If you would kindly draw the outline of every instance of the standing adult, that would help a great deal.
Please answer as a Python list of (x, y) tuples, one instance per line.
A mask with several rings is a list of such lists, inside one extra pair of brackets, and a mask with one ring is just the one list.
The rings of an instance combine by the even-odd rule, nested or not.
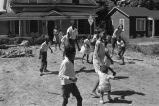
[[(100, 70), (100, 65), (101, 67), (104, 63), (105, 51), (104, 43), (102, 41), (101, 35), (100, 37), (98, 33), (97, 37), (97, 40), (95, 46), (93, 57), (93, 64), (96, 74), (97, 72), (97, 75)], [(97, 97), (96, 90), (99, 84), (99, 77), (97, 81), (98, 82), (96, 82), (94, 87), (92, 91), (92, 94), (96, 97)]]
[[(74, 49), (73, 53), (71, 54), (74, 55), (74, 59), (75, 59), (76, 49), (75, 44), (75, 42), (77, 46), (79, 51), (80, 51), (80, 49), (77, 41), (78, 31), (76, 28), (74, 22), (67, 30), (67, 34), (69, 35), (69, 39), (70, 47), (71, 45)], [(73, 63), (74, 63), (74, 62), (73, 61)]]
[(119, 25), (117, 29), (115, 29), (112, 37), (112, 55), (113, 57), (115, 46), (116, 46), (117, 38), (120, 37), (123, 30), (123, 25)]

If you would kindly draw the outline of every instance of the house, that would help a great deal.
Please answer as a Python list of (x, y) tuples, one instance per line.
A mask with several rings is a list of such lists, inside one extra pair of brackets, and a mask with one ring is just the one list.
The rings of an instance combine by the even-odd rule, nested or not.
[[(67, 29), (71, 24), (72, 20), (76, 23), (80, 35), (93, 33), (95, 27), (95, 19), (97, 16), (95, 12), (95, 9), (99, 7), (95, 1), (96, 0), (7, 0), (5, 1), (6, 7), (6, 13), (0, 15), (0, 35), (5, 34), (9, 34), (12, 38), (12, 36), (19, 37), (36, 37), (48, 34), (51, 37), (53, 37), (53, 28), (56, 26), (61, 29), (65, 34)], [(94, 22), (91, 28), (88, 22), (88, 18), (91, 16), (93, 18)], [(89, 29), (93, 28), (92, 29), (92, 30)]]
[(124, 30), (122, 34), (123, 37), (127, 39), (139, 37), (159, 37), (159, 30), (156, 29), (159, 27), (159, 11), (153, 10), (148, 10), (147, 8), (141, 7), (115, 7), (108, 13), (107, 17), (110, 17), (112, 22), (113, 27), (116, 28), (117, 28), (118, 25), (121, 24), (124, 26)]

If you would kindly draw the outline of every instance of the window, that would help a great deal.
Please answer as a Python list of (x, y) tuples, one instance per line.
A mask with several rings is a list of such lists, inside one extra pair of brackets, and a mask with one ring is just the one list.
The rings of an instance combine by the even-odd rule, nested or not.
[(75, 4), (79, 4), (79, 0), (72, 0), (72, 3)]
[(145, 31), (146, 27), (146, 22), (145, 18), (137, 18), (136, 21), (136, 31)]
[(30, 23), (30, 32), (36, 33), (37, 31), (38, 33), (38, 21), (36, 20), (31, 20)]
[(29, 0), (29, 3), (34, 3), (34, 4), (39, 2), (37, 1), (39, 0)]
[(124, 19), (120, 19), (119, 21), (119, 25), (123, 25), (123, 32), (125, 28)]
[(15, 21), (15, 34), (19, 34), (19, 21)]

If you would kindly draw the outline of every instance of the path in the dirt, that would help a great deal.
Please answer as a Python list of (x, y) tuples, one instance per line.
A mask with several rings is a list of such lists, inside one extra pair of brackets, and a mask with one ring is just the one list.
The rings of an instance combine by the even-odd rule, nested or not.
[[(18, 58), (6, 59), (0, 58), (0, 106), (61, 106), (62, 99), (61, 94), (61, 89), (60, 82), (58, 78), (58, 72), (59, 66), (62, 60), (62, 53), (58, 50), (52, 54), (48, 53), (48, 70), (52, 72), (50, 74), (42, 76), (39, 75), (40, 60), (38, 59), (38, 55), (34, 57), (24, 58)], [(116, 98), (113, 103), (107, 103), (108, 106), (126, 106), (130, 105), (135, 106), (159, 106), (159, 72), (158, 67), (159, 64), (157, 60), (148, 58), (149, 57), (139, 55), (136, 53), (131, 53), (127, 52), (126, 55), (126, 65), (119, 65), (117, 61), (112, 67), (117, 73), (117, 79), (111, 81), (112, 85), (112, 98)], [(92, 98), (90, 94), (94, 83), (97, 77), (93, 69), (93, 65), (87, 63), (83, 64), (80, 59), (81, 53), (80, 55), (78, 51), (75, 62), (75, 71), (78, 71), (84, 67), (84, 69), (77, 73), (78, 80), (77, 85), (80, 91), (83, 98), (83, 106), (104, 106), (99, 103), (99, 98)], [(68, 106), (76, 106), (76, 99), (71, 96), (69, 100)], [(136, 58), (143, 60), (144, 61), (132, 60)], [(34, 53), (38, 54), (38, 50)]]

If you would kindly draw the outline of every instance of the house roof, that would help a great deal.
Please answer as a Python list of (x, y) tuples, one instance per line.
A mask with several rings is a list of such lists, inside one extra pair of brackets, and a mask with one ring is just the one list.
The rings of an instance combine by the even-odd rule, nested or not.
[(141, 16), (155, 18), (159, 18), (159, 11), (155, 10), (150, 10), (144, 7), (114, 7), (108, 14), (109, 17), (110, 15), (114, 14), (114, 12), (118, 11), (122, 13), (123, 14), (128, 17), (135, 16)]
[(112, 15), (114, 12), (118, 11), (127, 16), (127, 17), (134, 16), (148, 16), (150, 14), (150, 10), (147, 9), (143, 7), (114, 7), (108, 14), (108, 15)]
[(91, 17), (96, 17), (98, 16), (94, 13), (84, 12), (60, 12), (53, 10), (52, 10), (48, 12), (28, 12), (16, 13), (18, 14), (14, 13), (5, 13), (1, 15), (0, 16), (0, 20), (50, 20), (65, 19), (88, 19), (91, 14), (93, 16)]
[[(38, 2), (38, 5), (43, 4), (72, 4), (72, 0), (39, 0)], [(27, 0), (15, 0), (11, 2), (14, 4), (19, 4), (24, 5), (25, 4), (29, 5), (33, 3), (36, 4), (37, 4), (37, 2), (35, 1), (30, 1), (30, 2)], [(79, 4), (83, 4), (92, 5), (97, 5), (96, 0), (79, 0)]]

